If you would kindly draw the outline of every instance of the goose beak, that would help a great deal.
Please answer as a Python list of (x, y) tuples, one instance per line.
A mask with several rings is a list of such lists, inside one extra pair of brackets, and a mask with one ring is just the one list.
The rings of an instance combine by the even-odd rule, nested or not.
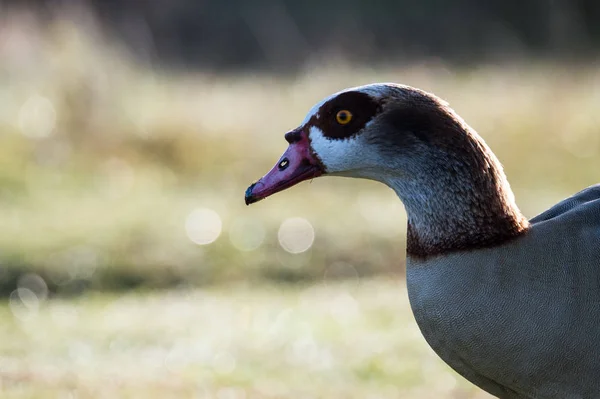
[(287, 149), (274, 167), (264, 176), (259, 180), (248, 187), (245, 194), (245, 201), (246, 205), (250, 205), (278, 192), (282, 191), (303, 181), (317, 177), (324, 173), (324, 168), (319, 160), (313, 153), (307, 135), (303, 132), (296, 131), (286, 134), (286, 138), (290, 144)]

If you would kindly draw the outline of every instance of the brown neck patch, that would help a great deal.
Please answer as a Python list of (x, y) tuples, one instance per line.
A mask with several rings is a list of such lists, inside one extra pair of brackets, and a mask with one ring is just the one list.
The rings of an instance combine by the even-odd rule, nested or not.
[[(368, 94), (355, 91), (350, 91), (339, 94), (322, 105), (314, 116), (309, 120), (308, 125), (317, 127), (322, 131), (324, 136), (331, 139), (344, 139), (352, 137), (362, 130), (366, 124), (376, 116), (381, 110), (381, 104)], [(343, 125), (337, 122), (336, 117), (337, 113), (344, 110), (351, 112), (352, 118), (349, 123)]]
[(467, 251), (495, 247), (504, 244), (525, 234), (529, 228), (529, 222), (523, 217), (501, 217), (494, 223), (488, 224), (489, 220), (474, 229), (471, 229), (476, 226), (470, 226), (466, 229), (456, 229), (452, 235), (443, 236), (439, 239), (432, 240), (422, 235), (409, 221), (407, 231), (407, 253), (410, 257), (423, 260), (436, 256), (462, 251)]

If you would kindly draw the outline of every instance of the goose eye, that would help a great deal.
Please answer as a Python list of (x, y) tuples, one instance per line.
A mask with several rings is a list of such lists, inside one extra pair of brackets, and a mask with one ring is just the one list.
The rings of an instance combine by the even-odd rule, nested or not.
[(350, 111), (346, 110), (340, 110), (336, 115), (336, 120), (339, 124), (344, 125), (349, 123), (352, 119), (352, 114)]

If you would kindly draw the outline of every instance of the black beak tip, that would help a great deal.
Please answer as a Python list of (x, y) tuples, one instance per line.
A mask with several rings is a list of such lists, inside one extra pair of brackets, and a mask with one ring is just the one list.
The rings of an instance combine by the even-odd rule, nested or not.
[(253, 197), (248, 195), (246, 195), (245, 198), (245, 203), (246, 205), (250, 205), (258, 201)]
[(248, 188), (245, 193), (245, 204), (248, 205), (252, 204), (259, 201), (260, 199), (254, 196), (253, 197), (252, 191), (256, 183), (252, 183)]

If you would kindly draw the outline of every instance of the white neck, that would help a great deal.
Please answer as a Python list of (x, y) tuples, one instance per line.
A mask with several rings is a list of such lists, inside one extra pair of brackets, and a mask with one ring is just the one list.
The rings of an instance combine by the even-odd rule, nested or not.
[(380, 180), (393, 189), (403, 203), (408, 214), (407, 248), (410, 256), (425, 257), (460, 250), (473, 249), (497, 245), (524, 232), (528, 226), (528, 222), (520, 212), (514, 201), (514, 197), (503, 172), (499, 170), (492, 176), (488, 176), (486, 181), (477, 181), (466, 175), (443, 175), (438, 172), (435, 176), (422, 175), (416, 178), (389, 175)]

